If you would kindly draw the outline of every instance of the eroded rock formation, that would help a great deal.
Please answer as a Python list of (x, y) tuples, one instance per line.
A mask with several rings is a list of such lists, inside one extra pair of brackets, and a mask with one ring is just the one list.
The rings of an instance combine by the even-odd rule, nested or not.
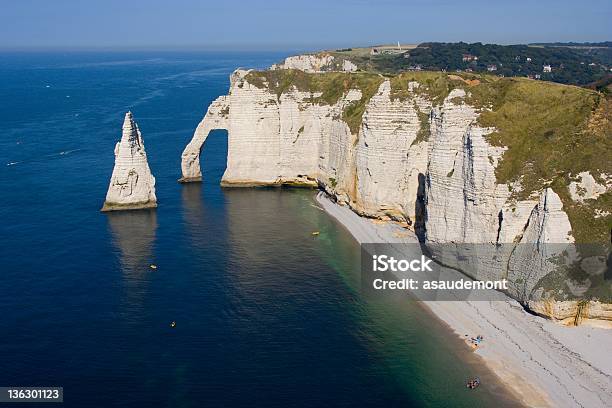
[(157, 201), (155, 193), (155, 179), (150, 170), (141, 133), (134, 120), (131, 112), (127, 112), (124, 120), (121, 140), (115, 146), (115, 163), (108, 190), (102, 211), (109, 211), (139, 209), (157, 207)]
[[(249, 71), (237, 70), (232, 74), (229, 94), (213, 101), (182, 156), (182, 181), (195, 181), (201, 178), (199, 159), (200, 150), (210, 130), (219, 128), (228, 129), (228, 162), (221, 183), (226, 186), (285, 185), (318, 186), (359, 214), (370, 217), (395, 220), (423, 228), (422, 237), (426, 244), (472, 243), (485, 245), (487, 251), (498, 251), (497, 264), (488, 269), (488, 275), (472, 275), (476, 279), (508, 278), (512, 282), (510, 294), (525, 304), (544, 301), (546, 293), (537, 287), (549, 271), (544, 259), (551, 254), (539, 247), (535, 256), (522, 257), (520, 244), (556, 243), (563, 246), (574, 242), (572, 226), (559, 196), (544, 179), (540, 188), (523, 197), (521, 181), (502, 183), (496, 178), (496, 170), (507, 148), (491, 144), (487, 138), (497, 129), (480, 125), (479, 116), (490, 107), (471, 105), (469, 86), (457, 87), (436, 100), (423, 91), (424, 83), (413, 81), (401, 85), (401, 93), (393, 89), (392, 80), (380, 77), (360, 87), (346, 86), (350, 78), (333, 83), (347, 87), (335, 100), (318, 88), (308, 89), (297, 81), (305, 79), (298, 74), (292, 74), (297, 85), (281, 88), (282, 82), (272, 75), (263, 83)], [(356, 123), (354, 112), (363, 109)], [(340, 73), (308, 75), (350, 75)], [(372, 83), (377, 85), (368, 96)], [(554, 310), (537, 307), (537, 311)]]

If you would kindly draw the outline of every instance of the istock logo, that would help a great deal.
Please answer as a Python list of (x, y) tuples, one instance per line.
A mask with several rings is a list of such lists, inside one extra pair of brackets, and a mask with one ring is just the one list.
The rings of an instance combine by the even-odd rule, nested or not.
[(397, 259), (391, 256), (383, 255), (373, 255), (373, 271), (386, 272), (386, 271), (397, 272), (404, 272), (408, 271), (419, 272), (433, 272), (432, 268), (429, 266), (432, 260), (423, 255), (418, 259), (409, 260), (405, 259)]

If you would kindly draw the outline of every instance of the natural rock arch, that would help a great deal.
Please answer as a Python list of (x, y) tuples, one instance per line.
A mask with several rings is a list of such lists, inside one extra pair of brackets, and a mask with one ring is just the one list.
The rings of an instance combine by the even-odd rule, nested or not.
[(209, 134), (213, 130), (228, 130), (229, 137), (229, 101), (227, 96), (221, 96), (214, 101), (209, 107), (206, 114), (203, 119), (199, 124), (192, 139), (183, 151), (181, 163), (182, 175), (178, 182), (192, 182), (201, 181), (202, 176), (200, 165), (200, 152)]

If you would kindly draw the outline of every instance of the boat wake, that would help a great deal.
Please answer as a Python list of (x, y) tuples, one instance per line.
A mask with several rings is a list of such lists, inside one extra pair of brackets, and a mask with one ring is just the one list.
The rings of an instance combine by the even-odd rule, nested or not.
[[(83, 149), (74, 149), (72, 150), (62, 151), (57, 154), (57, 155), (61, 156), (70, 154), (71, 153), (76, 152), (81, 150)], [(53, 154), (52, 156), (54, 156)]]

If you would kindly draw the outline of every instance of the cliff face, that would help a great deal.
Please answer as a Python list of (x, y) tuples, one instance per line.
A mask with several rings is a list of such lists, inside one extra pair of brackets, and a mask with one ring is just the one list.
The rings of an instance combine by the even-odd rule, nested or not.
[(358, 212), (367, 216), (393, 218), (411, 223), (414, 219), (419, 175), (425, 173), (427, 165), (427, 142), (416, 140), (420, 127), (417, 108), (429, 113), (432, 104), (419, 96), (410, 101), (390, 100), (390, 81), (382, 81), (364, 110), (359, 138), (342, 118), (344, 110), (362, 99), (362, 90), (350, 89), (331, 104), (310, 103), (310, 99), (320, 97), (322, 93), (294, 90), (278, 95), (267, 89), (258, 87), (248, 82), (247, 71), (238, 70), (231, 77), (231, 92), (212, 103), (182, 156), (183, 181), (200, 180), (199, 153), (209, 131), (217, 128), (228, 129), (228, 166), (222, 180), (222, 185), (278, 185), (283, 184), (321, 186)]
[(134, 120), (131, 112), (127, 112), (124, 121), (121, 140), (117, 144), (115, 148), (115, 164), (102, 211), (110, 211), (149, 208), (157, 206), (155, 191), (155, 180), (149, 168), (141, 132)]
[[(479, 85), (479, 81), (437, 76), (386, 78), (378, 75), (336, 73), (310, 74), (278, 68), (272, 71), (256, 72), (239, 70), (232, 74), (230, 92), (212, 103), (182, 156), (183, 181), (200, 180), (199, 153), (210, 129), (228, 129), (228, 161), (222, 184), (227, 186), (277, 185), (281, 184), (319, 186), (361, 215), (404, 222), (420, 230), (425, 243), (477, 243), (492, 246), (501, 256), (494, 276), (471, 276), (477, 279), (506, 277), (514, 284), (509, 294), (525, 303), (542, 300), (546, 294), (537, 286), (549, 271), (541, 263), (523, 264), (518, 244), (567, 244), (575, 241), (573, 228), (560, 195), (571, 200), (569, 190), (555, 188), (555, 180), (534, 179), (528, 171), (509, 178), (504, 171), (508, 167), (521, 169), (532, 162), (517, 166), (508, 160), (519, 156), (520, 146), (494, 143), (515, 129), (494, 116), (504, 110), (503, 98), (511, 98), (506, 86), (523, 87), (523, 83)], [(598, 185), (597, 195), (608, 195), (611, 188)], [(591, 202), (593, 211), (608, 217), (604, 211)], [(495, 119), (501, 122), (501, 132), (495, 125)], [(557, 309), (538, 307), (552, 313)]]
[(286, 58), (282, 63), (272, 65), (271, 69), (295, 69), (307, 72), (315, 72), (338, 71), (353, 72), (357, 71), (357, 66), (350, 60), (343, 58), (336, 57), (328, 53), (322, 52), (324, 53), (297, 55)]

